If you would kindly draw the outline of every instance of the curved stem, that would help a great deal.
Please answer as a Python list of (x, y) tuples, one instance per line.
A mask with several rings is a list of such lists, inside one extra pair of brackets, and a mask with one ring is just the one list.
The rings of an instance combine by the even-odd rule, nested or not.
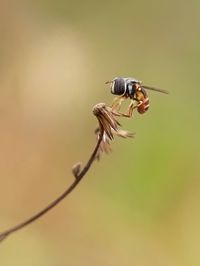
[(23, 222), (1, 233), (0, 234), (0, 241), (3, 241), (6, 237), (15, 232), (19, 230), (32, 223), (41, 217), (56, 206), (57, 205), (71, 193), (88, 171), (90, 168), (90, 167), (95, 159), (97, 153), (101, 142), (103, 137), (103, 132), (101, 132), (97, 143), (88, 161), (79, 174), (77, 175), (75, 180), (62, 194), (49, 204), (43, 209), (34, 215)]

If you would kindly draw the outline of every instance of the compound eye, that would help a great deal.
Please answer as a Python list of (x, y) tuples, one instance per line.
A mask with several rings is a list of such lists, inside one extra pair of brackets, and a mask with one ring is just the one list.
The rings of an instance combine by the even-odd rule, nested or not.
[(113, 93), (117, 95), (123, 95), (126, 91), (126, 82), (124, 78), (117, 78), (114, 82), (113, 89)]

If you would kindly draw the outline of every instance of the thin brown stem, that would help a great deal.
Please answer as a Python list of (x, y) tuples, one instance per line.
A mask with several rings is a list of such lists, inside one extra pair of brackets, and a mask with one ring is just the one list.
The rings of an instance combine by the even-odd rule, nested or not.
[(5, 232), (0, 233), (0, 241), (2, 241), (7, 237), (13, 233), (17, 232), (17, 231), (22, 229), (35, 221), (40, 218), (45, 214), (55, 207), (57, 205), (71, 193), (79, 183), (81, 180), (83, 178), (90, 168), (95, 159), (103, 137), (103, 132), (101, 132), (97, 143), (88, 161), (80, 172), (76, 177), (74, 181), (62, 194), (49, 204), (43, 209), (34, 215), (23, 222), (16, 225), (7, 230), (3, 231)]

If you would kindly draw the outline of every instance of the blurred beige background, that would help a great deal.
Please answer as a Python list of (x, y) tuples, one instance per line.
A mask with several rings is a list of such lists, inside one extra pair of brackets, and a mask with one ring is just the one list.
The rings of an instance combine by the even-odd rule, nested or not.
[(104, 155), (99, 163), (95, 163), (89, 173), (72, 195), (44, 217), (22, 231), (13, 235), (0, 245), (0, 265), (59, 266), (99, 265), (110, 266), (126, 265), (149, 266), (192, 266), (200, 265), (200, 173), (200, 154), (199, 150), (200, 118), (199, 64), (200, 58), (200, 24), (199, 13), (200, 3), (196, 1), (128, 1), (79, 1), (39, 1), (1, 1), (0, 16), (0, 180), (1, 187), (0, 202), (0, 232), (22, 221), (45, 206), (62, 192), (72, 180), (71, 167), (77, 161), (86, 161), (95, 143), (93, 132), (96, 122), (92, 114), (92, 106), (100, 101), (110, 104), (113, 98), (104, 82), (116, 76), (132, 76), (141, 80), (146, 84), (159, 87), (170, 91), (170, 96), (149, 92), (150, 110), (144, 115), (135, 114), (134, 118), (120, 121), (125, 129), (136, 133), (135, 139), (131, 140), (116, 139), (112, 144), (113, 152), (110, 156)]

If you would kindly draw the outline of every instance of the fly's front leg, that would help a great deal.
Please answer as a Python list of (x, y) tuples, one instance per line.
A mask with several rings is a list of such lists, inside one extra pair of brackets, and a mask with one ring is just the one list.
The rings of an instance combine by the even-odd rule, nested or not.
[(120, 108), (122, 103), (125, 99), (125, 97), (123, 96), (118, 96), (120, 97), (116, 97), (113, 102), (111, 106), (113, 113), (115, 113), (115, 114), (120, 116), (122, 114), (118, 112)]

